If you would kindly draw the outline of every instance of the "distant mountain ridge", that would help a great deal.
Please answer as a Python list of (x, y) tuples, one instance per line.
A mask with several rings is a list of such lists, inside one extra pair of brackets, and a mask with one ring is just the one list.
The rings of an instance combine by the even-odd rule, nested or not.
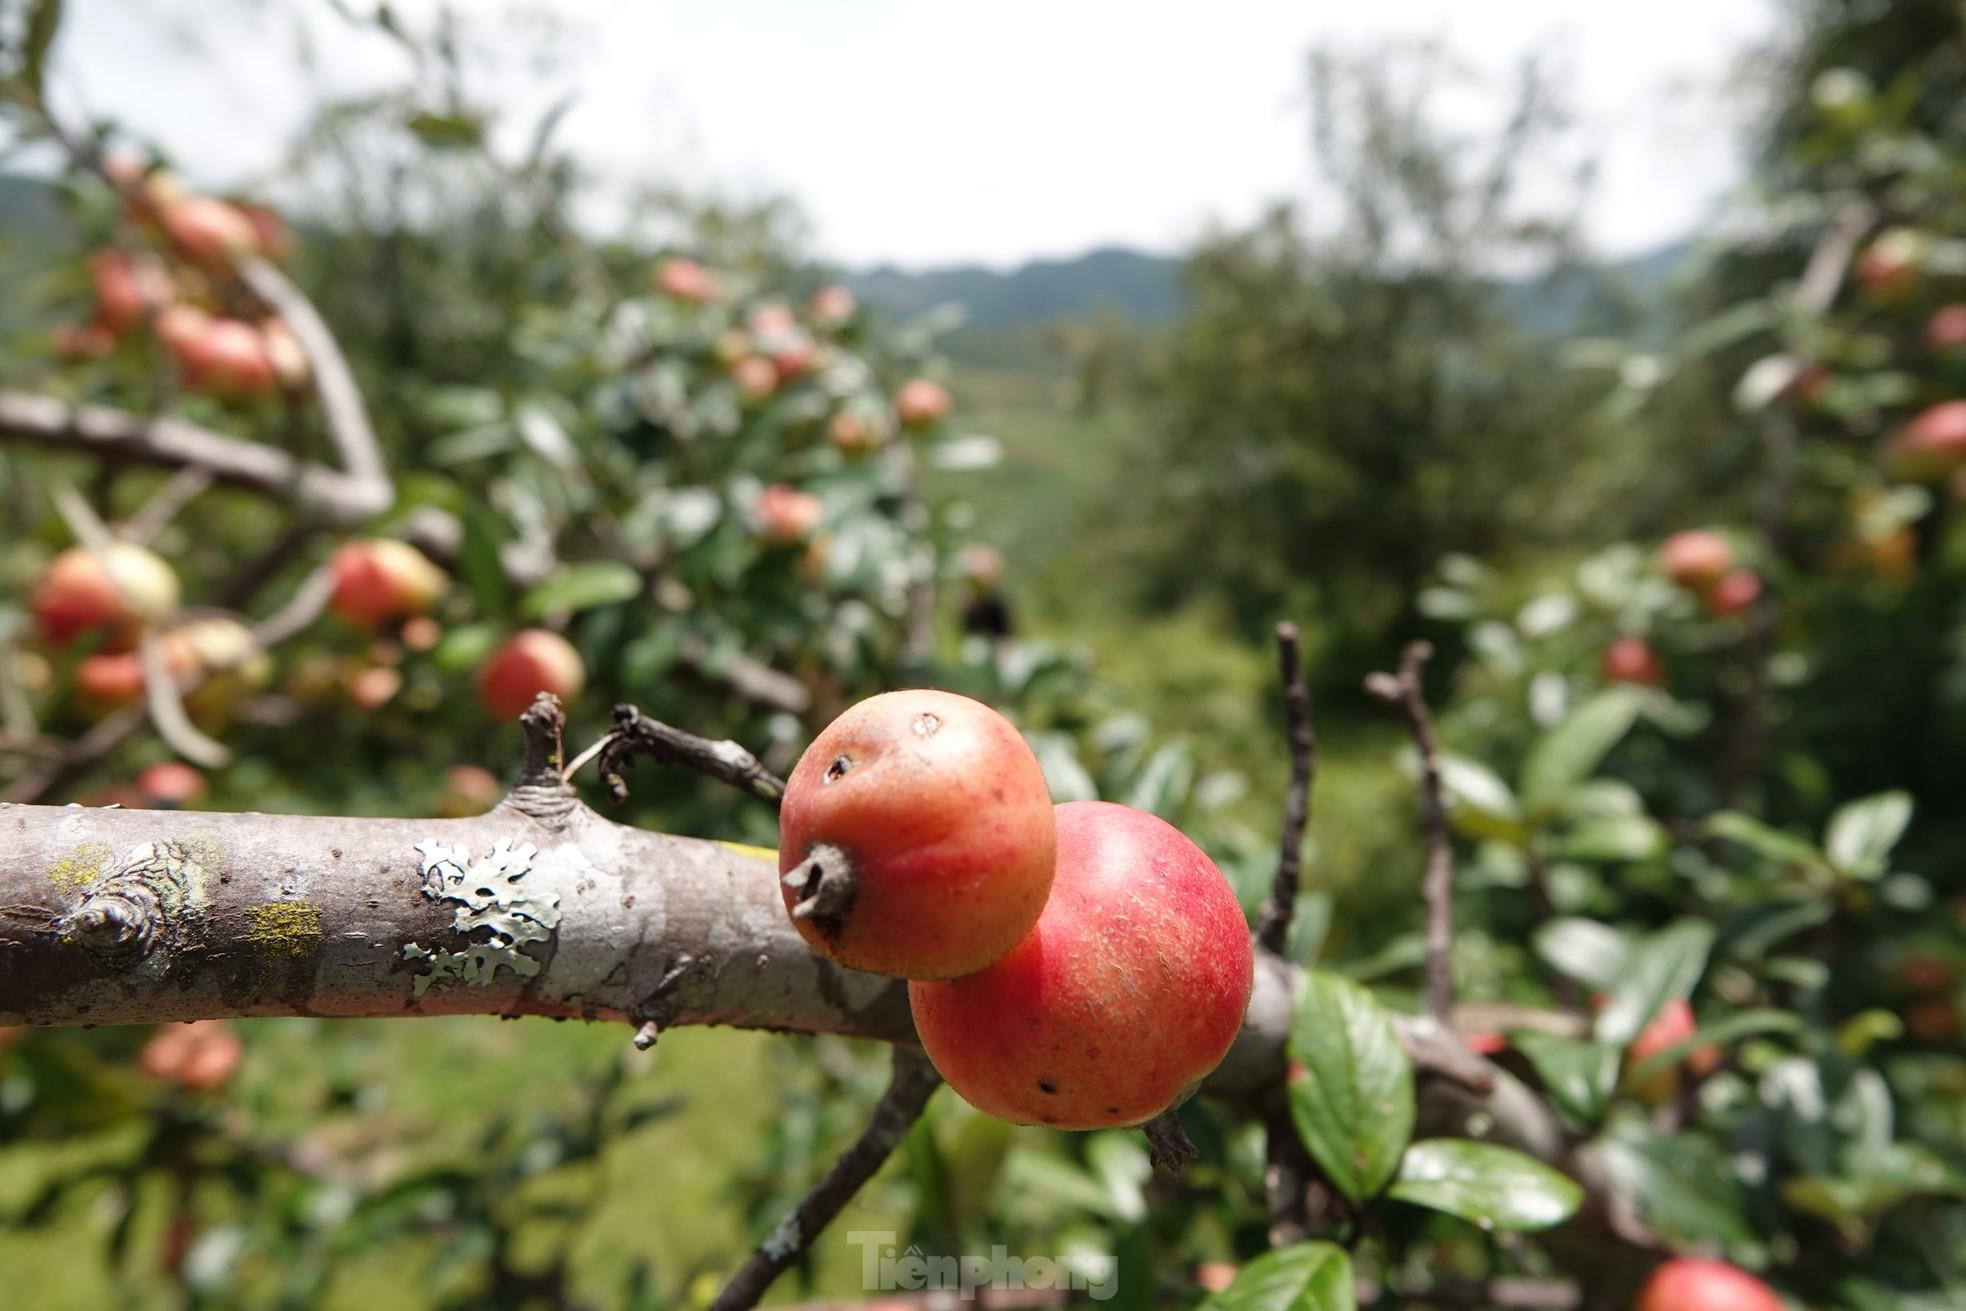
[(889, 313), (907, 317), (949, 302), (961, 303), (967, 313), (966, 325), (979, 330), (1013, 329), (1081, 317), (1104, 308), (1144, 324), (1161, 324), (1183, 309), (1184, 294), (1180, 286), (1181, 258), (1116, 247), (1101, 247), (1071, 258), (1035, 260), (1003, 272), (977, 265), (961, 265), (912, 272), (885, 265), (847, 274), (847, 282), (859, 296)]
[[(1073, 258), (1038, 260), (1004, 271), (968, 264), (910, 272), (886, 265), (845, 274), (846, 283), (862, 298), (885, 313), (907, 317), (953, 302), (966, 311), (964, 333), (992, 335), (1040, 327), (1109, 309), (1145, 328), (1162, 325), (1183, 312), (1187, 296), (1180, 279), (1185, 257), (1104, 246)], [(1527, 332), (1558, 336), (1574, 327), (1582, 306), (1581, 286), (1573, 276), (1498, 282), (1495, 292), (1503, 312)], [(1679, 243), (1611, 262), (1607, 269), (1645, 300), (1659, 296), (1694, 254), (1689, 243)]]

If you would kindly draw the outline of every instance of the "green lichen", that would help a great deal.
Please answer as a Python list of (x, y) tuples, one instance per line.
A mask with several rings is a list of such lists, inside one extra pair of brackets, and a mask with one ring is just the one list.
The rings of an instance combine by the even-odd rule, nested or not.
[(246, 938), (258, 950), (267, 955), (299, 957), (305, 955), (316, 946), (322, 936), (319, 908), (308, 902), (273, 902), (253, 908), (249, 913), (250, 927)]
[(53, 863), (46, 872), (47, 878), (66, 894), (76, 894), (99, 879), (114, 857), (112, 850), (105, 842), (89, 841), (79, 844), (67, 855)]
[(507, 839), (498, 839), (487, 857), (474, 861), (467, 848), (429, 840), (415, 845), (422, 858), (425, 897), (454, 903), (453, 928), (460, 936), (485, 931), (489, 936), (468, 943), (461, 953), (412, 943), (403, 948), (404, 959), (427, 962), (427, 968), (413, 978), (413, 994), (419, 997), (435, 983), (490, 986), (500, 969), (508, 969), (522, 978), (538, 975), (540, 962), (525, 952), (525, 947), (550, 940), (561, 918), (558, 895), (534, 889), (523, 881), (537, 852), (531, 844), (512, 845)]

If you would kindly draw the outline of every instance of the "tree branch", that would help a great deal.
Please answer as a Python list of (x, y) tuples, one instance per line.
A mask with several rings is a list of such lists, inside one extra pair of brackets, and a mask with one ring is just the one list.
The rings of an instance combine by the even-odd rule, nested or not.
[(1309, 695), (1305, 683), (1296, 627), (1288, 622), (1278, 624), (1275, 632), (1282, 678), (1291, 769), (1285, 800), (1278, 866), (1269, 901), (1257, 931), (1257, 945), (1283, 955), (1298, 895), (1303, 842), (1310, 815), (1310, 792), (1315, 770), (1315, 740)]
[(783, 796), (786, 783), (761, 764), (743, 745), (731, 740), (710, 740), (673, 727), (641, 713), (634, 705), (624, 703), (614, 708), (615, 729), (600, 750), (600, 772), (614, 801), (625, 800), (628, 792), (620, 771), (637, 756), (647, 756), (661, 763), (682, 766), (712, 777), (777, 808)]
[(390, 486), (295, 458), (274, 448), (221, 435), (176, 418), (143, 416), (102, 406), (72, 405), (51, 396), (0, 390), (0, 440), (14, 440), (92, 456), (108, 462), (203, 470), (218, 484), (241, 487), (281, 499), (292, 497), (336, 523), (363, 521), (386, 509), (394, 498)]
[(248, 253), (237, 257), (234, 267), (240, 279), (257, 298), (284, 321), (308, 359), (309, 374), (322, 407), (322, 412), (346, 476), (367, 488), (380, 502), (376, 514), (394, 502), (394, 492), (357, 384), (334, 335), (307, 296), (270, 262)]
[(1433, 649), (1426, 642), (1414, 642), (1404, 649), (1398, 674), (1375, 673), (1366, 680), (1367, 691), (1403, 709), (1420, 755), (1422, 820), (1428, 852), (1423, 887), (1425, 905), (1426, 997), (1428, 1014), (1443, 1024), (1449, 1020), (1452, 1008), (1453, 860), (1448, 836), (1437, 745), (1420, 674)]
[(752, 1253), (709, 1307), (708, 1311), (750, 1311), (779, 1274), (797, 1262), (834, 1218), (880, 1168), (919, 1117), (942, 1079), (918, 1048), (903, 1045), (895, 1047), (891, 1080), (860, 1137), (843, 1153), (814, 1188)]

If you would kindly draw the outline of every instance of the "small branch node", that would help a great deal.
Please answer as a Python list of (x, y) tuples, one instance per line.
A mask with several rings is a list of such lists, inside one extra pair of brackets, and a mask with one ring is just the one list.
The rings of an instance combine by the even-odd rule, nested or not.
[(561, 820), (579, 803), (573, 789), (562, 777), (562, 735), (565, 719), (557, 698), (550, 693), (541, 692), (519, 719), (525, 738), (525, 752), (520, 777), (503, 804), (542, 822), (551, 823)]

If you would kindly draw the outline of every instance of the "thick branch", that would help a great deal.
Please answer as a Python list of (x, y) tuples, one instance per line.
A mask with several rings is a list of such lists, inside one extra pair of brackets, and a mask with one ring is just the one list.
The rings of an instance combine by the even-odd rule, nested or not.
[(1284, 953), (1299, 888), (1303, 841), (1310, 814), (1310, 792), (1315, 770), (1315, 738), (1309, 697), (1298, 647), (1298, 631), (1292, 623), (1278, 623), (1276, 635), (1283, 686), (1291, 771), (1285, 799), (1278, 866), (1270, 899), (1257, 932), (1257, 943), (1273, 952)]
[(823, 1178), (754, 1251), (712, 1303), (708, 1311), (746, 1311), (755, 1305), (773, 1281), (805, 1254), (822, 1231), (882, 1166), (921, 1114), (941, 1080), (919, 1048), (900, 1045), (894, 1050), (891, 1080), (860, 1137), (838, 1159)]
[(386, 479), (378, 481), (302, 461), (274, 448), (227, 437), (176, 418), (144, 416), (100, 406), (75, 406), (51, 396), (0, 390), (0, 440), (21, 441), (92, 456), (105, 461), (204, 471), (217, 483), (256, 491), (275, 497), (292, 496), (332, 521), (346, 523), (363, 521), (387, 508), (394, 496)]
[(1437, 744), (1420, 673), (1433, 652), (1429, 643), (1414, 642), (1403, 651), (1398, 675), (1376, 673), (1366, 680), (1369, 691), (1403, 709), (1420, 755), (1422, 819), (1428, 854), (1422, 892), (1425, 903), (1426, 996), (1428, 1013), (1443, 1024), (1448, 1021), (1452, 1007), (1453, 861), (1448, 835)]

